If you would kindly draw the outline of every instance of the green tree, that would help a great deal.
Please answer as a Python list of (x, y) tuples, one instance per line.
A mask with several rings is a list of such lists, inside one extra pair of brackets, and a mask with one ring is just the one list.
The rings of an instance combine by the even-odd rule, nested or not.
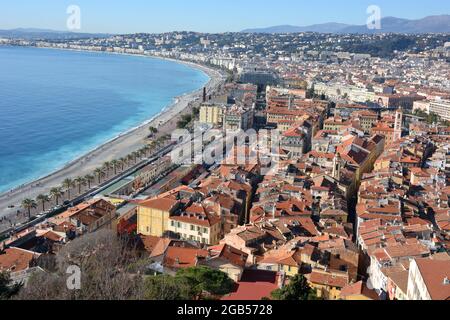
[(229, 293), (233, 290), (234, 282), (230, 279), (226, 273), (203, 266), (195, 267), (184, 269), (179, 270), (177, 273), (176, 278), (187, 281), (192, 289), (195, 296), (201, 296), (202, 292), (206, 291), (211, 294), (218, 295), (224, 295)]
[(104, 172), (102, 168), (98, 168), (94, 170), (94, 174), (96, 175), (98, 180), (98, 184), (102, 183), (101, 182), (101, 180), (104, 174)]
[(42, 204), (42, 211), (45, 211), (45, 204), (50, 201), (50, 197), (47, 195), (41, 194), (39, 195), (38, 195), (36, 199), (38, 199), (36, 200)]
[(34, 200), (30, 199), (24, 199), (21, 204), (22, 208), (24, 208), (28, 213), (28, 218), (31, 218), (31, 210), (36, 208), (37, 206), (36, 202)]
[(71, 194), (70, 193), (71, 189), (75, 186), (75, 183), (72, 179), (68, 178), (67, 178), (63, 181), (62, 186), (64, 188), (65, 188), (68, 194), (68, 200), (72, 199), (71, 198)]
[(18, 293), (22, 286), (21, 284), (13, 284), (10, 277), (9, 273), (4, 272), (0, 272), (0, 300), (7, 300), (9, 299)]
[(199, 116), (200, 114), (200, 108), (198, 107), (193, 107), (192, 112), (193, 117), (195, 118)]
[(89, 174), (87, 174), (84, 178), (88, 186), (88, 189), (91, 189), (91, 183), (94, 181), (95, 177), (93, 175)]
[(182, 115), (180, 120), (177, 122), (177, 126), (179, 129), (183, 129), (187, 127), (188, 125), (192, 120), (192, 115), (190, 114), (186, 114), (188, 115)]
[(145, 145), (142, 149), (142, 152), (143, 150), (145, 156), (149, 156), (148, 155), (151, 150), (151, 147), (149, 145)]
[(154, 127), (152, 125), (149, 129), (149, 131), (153, 134), (155, 134), (159, 131)]
[(282, 289), (275, 290), (272, 294), (272, 298), (276, 300), (304, 300), (302, 301), (311, 300), (316, 300), (317, 298), (315, 290), (310, 287), (306, 278), (302, 275), (297, 275), (291, 279), (290, 283)]
[(107, 178), (109, 178), (109, 172), (112, 167), (112, 166), (111, 162), (107, 161), (103, 164), (103, 168), (106, 174)]
[(134, 158), (133, 154), (129, 154), (126, 156), (127, 162), (128, 166), (130, 162), (134, 160)]
[(81, 191), (82, 187), (86, 185), (87, 183), (86, 184), (86, 179), (83, 177), (77, 177), (74, 181), (74, 182), (78, 187), (78, 194), (81, 194)]
[(133, 159), (134, 159), (135, 164), (136, 164), (139, 156), (139, 153), (137, 151), (133, 151), (135, 152), (131, 152), (133, 153), (131, 154)]
[(117, 170), (120, 165), (119, 161), (117, 160), (112, 160), (111, 163), (112, 168), (113, 168), (114, 174), (116, 177), (117, 173)]
[(123, 157), (118, 160), (120, 164), (121, 168), (122, 173), (124, 170), (124, 168), (127, 163), (127, 159), (124, 157)]
[(149, 300), (167, 300), (171, 301), (176, 300), (189, 300), (193, 299), (193, 293), (188, 281), (183, 278), (177, 278), (167, 275), (159, 275), (155, 276), (149, 277), (145, 280), (144, 289), (144, 299)]
[(63, 192), (62, 192), (61, 188), (59, 188), (55, 187), (50, 190), (50, 195), (55, 201), (57, 206), (58, 204), (59, 206), (59, 199), (63, 196)]

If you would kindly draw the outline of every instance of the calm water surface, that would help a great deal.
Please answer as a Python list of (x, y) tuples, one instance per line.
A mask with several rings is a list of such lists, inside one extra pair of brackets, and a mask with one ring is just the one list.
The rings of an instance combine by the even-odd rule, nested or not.
[(65, 51), (46, 49), (7, 47), (0, 47), (0, 193), (48, 174), (105, 142), (151, 118), (172, 102), (175, 97), (201, 88), (209, 79), (207, 75), (200, 71), (178, 63), (150, 58), (99, 53)]

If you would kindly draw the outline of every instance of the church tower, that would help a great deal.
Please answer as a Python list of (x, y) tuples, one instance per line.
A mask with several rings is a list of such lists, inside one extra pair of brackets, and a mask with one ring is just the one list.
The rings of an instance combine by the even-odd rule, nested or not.
[(333, 160), (333, 170), (332, 175), (335, 180), (340, 181), (341, 175), (341, 171), (342, 161), (341, 157), (339, 153), (336, 153), (335, 157)]
[(399, 108), (396, 112), (395, 116), (395, 120), (394, 135), (393, 140), (394, 142), (400, 140), (402, 136), (403, 120), (403, 111)]

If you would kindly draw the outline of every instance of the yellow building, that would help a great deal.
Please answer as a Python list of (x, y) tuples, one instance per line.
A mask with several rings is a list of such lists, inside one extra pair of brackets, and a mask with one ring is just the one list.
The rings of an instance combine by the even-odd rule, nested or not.
[(202, 104), (200, 108), (200, 110), (199, 121), (202, 123), (206, 123), (216, 125), (222, 124), (223, 122), (224, 106), (215, 104)]
[(203, 244), (212, 245), (218, 244), (220, 240), (221, 227), (220, 218), (214, 215), (208, 214), (187, 212), (183, 212), (180, 216), (173, 216), (169, 218), (168, 230), (181, 236), (179, 237), (184, 240), (196, 241)]
[(341, 118), (328, 118), (328, 119), (324, 121), (324, 123), (323, 130), (328, 131), (339, 131), (343, 128), (352, 125), (351, 121), (347, 121)]
[(380, 171), (385, 170), (390, 168), (392, 161), (393, 160), (389, 157), (381, 157), (375, 162), (374, 167), (374, 171)]
[(279, 272), (283, 272), (289, 277), (293, 277), (299, 274), (300, 268), (302, 264), (301, 257), (302, 253), (300, 249), (292, 250), (281, 249), (279, 250), (273, 250), (268, 252), (261, 261), (258, 262), (258, 268), (262, 270)]
[(361, 127), (367, 134), (371, 132), (372, 128), (372, 127), (376, 125), (378, 121), (378, 114), (374, 112), (365, 110), (361, 110), (363, 111), (358, 111), (353, 113), (351, 117), (359, 119)]
[(165, 232), (169, 230), (169, 218), (171, 214), (173, 214), (178, 207), (178, 201), (172, 199), (164, 198), (156, 198), (148, 200), (139, 203), (138, 210), (138, 233), (148, 236), (154, 236), (161, 237)]
[(311, 288), (315, 289), (318, 297), (323, 298), (327, 300), (339, 300), (340, 298), (341, 290), (349, 284), (349, 278), (348, 273), (333, 271), (328, 272), (323, 270), (314, 269), (312, 273), (307, 276), (308, 282)]
[(221, 244), (216, 246), (210, 247), (208, 249), (209, 254), (207, 258), (200, 261), (200, 264), (211, 268), (217, 270), (219, 270), (227, 274), (233, 281), (240, 282), (245, 269), (248, 256), (247, 254), (235, 248), (225, 244)]

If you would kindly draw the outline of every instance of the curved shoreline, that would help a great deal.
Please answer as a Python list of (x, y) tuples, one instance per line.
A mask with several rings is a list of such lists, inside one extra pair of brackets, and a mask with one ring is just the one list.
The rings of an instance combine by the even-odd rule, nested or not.
[[(90, 151), (72, 160), (59, 169), (56, 169), (47, 175), (36, 179), (0, 194), (0, 217), (14, 213), (21, 201), (26, 198), (35, 198), (38, 194), (46, 193), (53, 187), (57, 186), (67, 177), (74, 178), (77, 176), (83, 176), (90, 173), (105, 162), (125, 156), (143, 146), (145, 137), (148, 136), (148, 127), (151, 125), (158, 127), (161, 134), (170, 133), (174, 124), (173, 120), (187, 110), (191, 102), (201, 99), (203, 87), (206, 87), (208, 92), (215, 90), (224, 79), (223, 74), (216, 70), (199, 64), (168, 58), (154, 56), (133, 54), (113, 53), (114, 54), (144, 57), (163, 60), (168, 60), (178, 63), (183, 64), (201, 71), (208, 75), (209, 80), (204, 86), (191, 92), (173, 98), (173, 102), (163, 107), (159, 113), (141, 123), (137, 126), (129, 129), (121, 133), (115, 137), (99, 145)], [(104, 53), (92, 50), (75, 50), (56, 48), (45, 48), (50, 49), (72, 51)], [(7, 210), (8, 205), (17, 205), (14, 210)]]

